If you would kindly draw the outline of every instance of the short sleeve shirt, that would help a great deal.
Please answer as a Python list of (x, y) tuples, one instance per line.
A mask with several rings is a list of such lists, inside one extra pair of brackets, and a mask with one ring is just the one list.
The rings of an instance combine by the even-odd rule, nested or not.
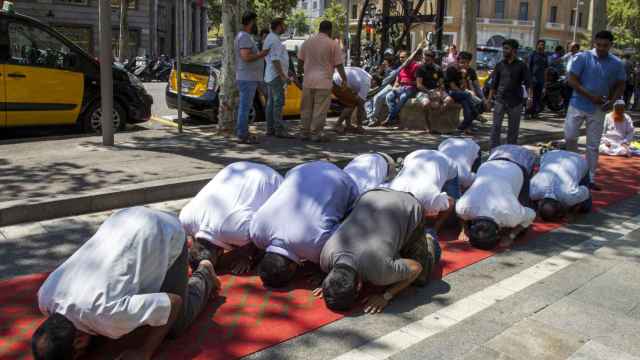
[(427, 213), (432, 214), (436, 214), (449, 208), (448, 195), (442, 191), (444, 185), (446, 181), (453, 179), (457, 176), (457, 168), (451, 159), (438, 151), (432, 150), (417, 150), (408, 155), (404, 160), (402, 169), (394, 179), (389, 183), (389, 189), (411, 193), (421, 204)]
[(225, 167), (181, 210), (179, 218), (187, 234), (210, 242), (215, 245), (227, 250), (243, 246), (249, 243), (249, 227), (255, 213), (269, 198), (283, 181), (283, 177), (278, 173), (266, 165), (250, 162), (236, 162)]
[(399, 71), (398, 78), (400, 85), (405, 86), (416, 86), (416, 76), (417, 72), (421, 65), (414, 61), (412, 61)]
[(141, 326), (161, 326), (167, 323), (171, 309), (169, 297), (160, 291), (166, 274), (184, 248), (186, 237), (177, 217), (171, 214), (142, 207), (134, 207), (118, 211), (109, 217), (92, 237), (50, 275), (38, 291), (39, 308), (44, 314), (51, 315), (58, 313), (70, 320), (77, 329), (92, 335), (100, 335), (116, 340)]
[(263, 81), (264, 64), (264, 60), (260, 59), (252, 62), (245, 62), (240, 56), (240, 49), (250, 49), (253, 54), (257, 54), (258, 50), (257, 46), (250, 34), (244, 31), (240, 31), (236, 36), (234, 43), (236, 62), (236, 80), (243, 81)]
[(273, 61), (279, 61), (285, 74), (287, 74), (289, 70), (289, 57), (288, 52), (285, 46), (282, 42), (277, 34), (270, 32), (263, 45), (263, 49), (270, 49), (269, 53), (266, 58), (266, 63), (264, 81), (266, 82), (270, 82), (277, 78), (279, 74), (273, 65)]
[(438, 88), (440, 84), (440, 82), (444, 80), (444, 75), (441, 68), (436, 64), (424, 64), (416, 71), (416, 78), (421, 78), (424, 87), (430, 90)]
[(344, 167), (344, 171), (354, 180), (359, 190), (359, 194), (362, 194), (379, 186), (383, 183), (387, 176), (389, 166), (385, 158), (379, 154), (373, 153), (369, 154), (363, 154), (358, 156), (351, 161)]
[(298, 54), (298, 58), (304, 62), (304, 76), (303, 87), (311, 89), (332, 89), (332, 78), (335, 67), (343, 63), (343, 55), (339, 43), (322, 32), (312, 36), (303, 43)]
[(526, 227), (530, 226), (536, 215), (532, 209), (522, 206), (518, 199), (524, 180), (523, 172), (517, 164), (506, 160), (496, 160), (483, 163), (479, 169), (475, 181), (471, 186), (456, 203), (456, 212), (461, 219), (469, 221), (482, 217), (493, 219), (499, 227), (508, 228), (513, 228), (519, 225)]
[(571, 207), (588, 199), (590, 194), (589, 189), (585, 186), (580, 185), (581, 180), (588, 174), (588, 166), (586, 160), (583, 156), (572, 152), (561, 150), (554, 150), (545, 153), (542, 157), (540, 164), (540, 169), (532, 179), (530, 185), (530, 198), (535, 201), (547, 198), (555, 199), (567, 207)]
[(356, 184), (347, 173), (333, 164), (325, 161), (314, 161), (296, 166), (288, 172), (279, 188), (255, 214), (250, 229), (251, 239), (258, 248), (284, 256), (296, 262), (307, 260), (318, 263), (321, 250), (328, 238), (335, 230), (353, 204), (359, 194)]
[(474, 140), (467, 138), (450, 138), (445, 140), (438, 146), (438, 150), (450, 158), (456, 166), (460, 183), (464, 188), (468, 188), (472, 183), (475, 177), (472, 171), (473, 164), (479, 156), (480, 147)]
[(423, 212), (420, 204), (414, 197), (407, 193), (384, 189), (376, 189), (366, 193), (359, 198), (350, 214), (326, 243), (320, 256), (320, 267), (324, 272), (328, 272), (337, 264), (344, 264), (356, 269), (363, 281), (379, 286), (387, 286), (408, 279), (412, 270), (400, 258), (400, 252), (412, 237), (415, 231), (420, 228)]
[(445, 85), (448, 91), (449, 89), (450, 91), (450, 84), (454, 83), (457, 87), (462, 88), (463, 75), (461, 71), (458, 67), (457, 65), (451, 65), (447, 67), (445, 75)]
[[(598, 57), (595, 49), (580, 53), (572, 60), (569, 72), (577, 77), (581, 85), (590, 93), (597, 96), (606, 97), (614, 86), (617, 81), (626, 81), (626, 76), (624, 67), (620, 59), (611, 54), (602, 58)], [(574, 90), (570, 105), (583, 112), (592, 113), (598, 110), (598, 107), (585, 97), (578, 92)]]

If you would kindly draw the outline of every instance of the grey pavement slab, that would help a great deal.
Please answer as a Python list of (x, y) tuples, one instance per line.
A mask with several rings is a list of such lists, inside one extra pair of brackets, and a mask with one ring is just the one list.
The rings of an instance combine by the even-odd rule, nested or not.
[(493, 349), (484, 346), (480, 346), (475, 348), (469, 353), (458, 359), (461, 360), (486, 360), (490, 359), (495, 360), (515, 360), (508, 356)]
[(639, 360), (640, 358), (631, 355), (624, 352), (604, 345), (592, 340), (588, 342), (579, 349), (566, 360)]
[(534, 320), (525, 319), (491, 340), (485, 346), (507, 355), (515, 360), (527, 360), (531, 359), (544, 360), (564, 360), (572, 354), (586, 342), (585, 338), (555, 328), (546, 324), (541, 323)]
[(568, 298), (564, 298), (536, 314), (533, 318), (538, 321), (562, 330), (584, 336), (611, 347), (616, 348), (636, 356), (640, 356), (640, 328), (637, 321), (623, 314)]

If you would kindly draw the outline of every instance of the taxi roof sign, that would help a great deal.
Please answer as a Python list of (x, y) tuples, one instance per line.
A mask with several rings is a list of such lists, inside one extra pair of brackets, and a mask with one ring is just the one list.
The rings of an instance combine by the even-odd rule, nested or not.
[(10, 13), (14, 13), (15, 11), (15, 7), (13, 2), (8, 1), (4, 1), (3, 3), (2, 10), (4, 12)]

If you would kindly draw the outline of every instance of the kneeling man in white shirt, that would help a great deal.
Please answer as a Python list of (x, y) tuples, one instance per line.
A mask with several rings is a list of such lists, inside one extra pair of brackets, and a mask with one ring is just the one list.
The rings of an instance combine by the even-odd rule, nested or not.
[(466, 189), (470, 187), (473, 182), (476, 173), (481, 163), (481, 157), (480, 146), (473, 140), (469, 138), (448, 138), (439, 144), (438, 150), (449, 157), (454, 163), (458, 170), (458, 176), (460, 185), (462, 189)]
[(380, 153), (371, 153), (359, 155), (349, 162), (343, 169), (355, 182), (358, 188), (360, 195), (370, 190), (377, 188), (381, 185), (391, 180), (396, 174), (396, 163), (388, 154), (379, 152)]
[(190, 262), (195, 269), (201, 259), (212, 258), (216, 267), (218, 258), (227, 252), (237, 249), (243, 252), (241, 256), (237, 256), (231, 270), (235, 274), (246, 273), (251, 267), (251, 261), (255, 255), (249, 236), (249, 228), (255, 212), (262, 206), (277, 189), (282, 182), (284, 178), (277, 172), (266, 165), (245, 161), (230, 164), (224, 168), (182, 209), (179, 218), (188, 236), (192, 238), (193, 244), (189, 252)]
[(568, 212), (572, 211), (586, 213), (590, 211), (592, 203), (591, 194), (588, 186), (590, 182), (588, 163), (582, 155), (572, 152), (561, 150), (552, 150), (542, 155), (539, 171), (532, 177), (530, 188), (530, 199), (536, 203), (540, 217), (546, 221), (553, 221), (563, 217)]
[(142, 207), (136, 207), (118, 211), (103, 223), (96, 233), (66, 261), (51, 274), (38, 291), (39, 308), (48, 317), (35, 332), (32, 339), (32, 350), (35, 359), (78, 358), (87, 352), (93, 336), (122, 340), (113, 344), (108, 350), (115, 351), (125, 338), (132, 336), (138, 339), (134, 348), (124, 348), (119, 355), (123, 358), (150, 359), (166, 335), (175, 336), (183, 333), (205, 306), (212, 291), (220, 289), (220, 285), (210, 260), (202, 260), (190, 279), (188, 273), (186, 237), (178, 218), (170, 214)]
[(455, 200), (460, 197), (460, 188), (458, 180), (458, 171), (456, 166), (450, 158), (437, 150), (418, 150), (409, 154), (405, 159), (401, 170), (395, 178), (389, 183), (389, 188), (393, 190), (411, 193), (423, 206), (425, 219), (434, 221), (433, 227), (437, 234), (451, 213), (453, 212)]
[(275, 288), (285, 287), (294, 277), (297, 269), (305, 260), (318, 264), (322, 248), (344, 218), (359, 195), (358, 187), (349, 175), (332, 163), (325, 161), (314, 161), (296, 166), (287, 173), (283, 182), (278, 189), (256, 213), (250, 227), (251, 239), (256, 246), (266, 252), (258, 266), (258, 274), (265, 286)]
[(527, 170), (534, 167), (535, 155), (515, 148), (507, 148), (494, 153), (489, 160), (480, 166), (475, 181), (456, 204), (456, 212), (463, 223), (459, 239), (469, 241), (473, 246), (483, 249), (493, 249), (499, 242), (503, 246), (509, 246), (516, 237), (529, 227), (534, 221), (536, 214), (534, 210), (523, 205), (520, 199), (528, 196), (528, 185), (525, 180), (531, 173)]

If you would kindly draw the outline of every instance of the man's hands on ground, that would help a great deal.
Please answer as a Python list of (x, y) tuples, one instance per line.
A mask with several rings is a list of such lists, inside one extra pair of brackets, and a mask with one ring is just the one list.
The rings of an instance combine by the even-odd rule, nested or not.
[(363, 301), (364, 305), (364, 312), (368, 314), (376, 314), (381, 312), (387, 306), (389, 302), (380, 294), (375, 294), (377, 295), (373, 295), (366, 297)]
[(323, 294), (323, 290), (322, 287), (318, 287), (314, 289), (312, 293), (315, 297), (322, 298)]

